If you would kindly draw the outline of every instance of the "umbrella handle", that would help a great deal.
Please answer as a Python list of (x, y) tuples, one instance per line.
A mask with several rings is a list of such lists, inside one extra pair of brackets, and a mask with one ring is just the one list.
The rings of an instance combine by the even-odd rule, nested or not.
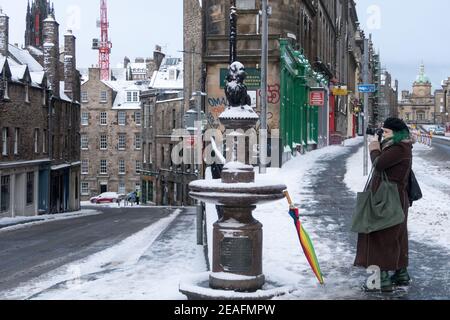
[(290, 206), (290, 208), (294, 208), (294, 205), (292, 200), (290, 196), (288, 191), (286, 190), (282, 193), (284, 193), (284, 195), (286, 198)]

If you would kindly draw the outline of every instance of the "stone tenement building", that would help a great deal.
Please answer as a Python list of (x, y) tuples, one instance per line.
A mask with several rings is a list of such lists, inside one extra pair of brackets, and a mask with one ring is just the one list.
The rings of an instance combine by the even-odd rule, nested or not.
[(81, 96), (81, 195), (83, 201), (87, 201), (91, 197), (104, 192), (112, 192), (127, 193), (141, 189), (140, 174), (142, 167), (142, 141), (141, 137), (142, 117), (140, 102), (140, 92), (148, 87), (133, 81), (101, 81), (99, 68), (90, 68), (87, 82), (82, 83)]
[(181, 206), (194, 204), (188, 194), (188, 186), (190, 182), (199, 179), (199, 173), (191, 163), (174, 164), (172, 154), (179, 142), (171, 140), (174, 130), (184, 129), (183, 117), (185, 113), (183, 93), (183, 59), (169, 58), (165, 59), (159, 70), (152, 79), (149, 89), (141, 93), (141, 102), (143, 118), (142, 134), (143, 138), (143, 148), (142, 157), (143, 161), (142, 180), (142, 201), (149, 204)]
[(450, 109), (450, 77), (445, 80), (441, 82), (442, 88), (435, 91), (435, 109), (433, 118), (435, 124), (440, 124), (444, 125), (447, 129), (447, 131), (450, 131), (450, 115), (449, 117)]
[(425, 73), (425, 67), (422, 63), (420, 67), (419, 74), (413, 84), (413, 90), (411, 94), (409, 91), (402, 91), (402, 98), (399, 104), (399, 116), (410, 124), (429, 124), (434, 123), (435, 107), (435, 98), (432, 93), (432, 85), (430, 80)]
[(45, 213), (56, 213), (80, 209), (79, 185), (80, 179), (79, 126), (79, 74), (76, 69), (75, 52), (75, 38), (70, 31), (64, 37), (65, 52), (63, 56), (64, 61), (60, 62), (58, 24), (51, 14), (42, 22), (43, 50), (31, 46), (26, 50), (8, 44), (9, 36), (9, 18), (0, 11), (0, 119), (1, 141), (0, 168), (1, 187), (0, 200), (0, 216), (8, 216), (35, 215)]
[[(360, 28), (356, 11), (356, 3), (352, 0), (275, 0), (268, 3), (272, 8), (269, 24), (268, 109), (268, 129), (280, 129), (282, 146), (289, 150), (299, 145), (303, 150), (330, 144), (329, 133), (336, 133), (344, 138), (354, 136), (363, 119), (357, 115), (361, 107), (361, 98), (356, 86), (362, 82), (362, 65), (363, 47), (365, 35)], [(200, 5), (198, 0), (184, 0), (184, 9), (185, 109), (193, 91), (203, 90), (209, 95), (204, 99), (202, 107), (207, 116), (210, 127), (219, 127), (218, 117), (227, 105), (223, 89), (223, 79), (229, 64), (229, 18), (231, 1), (221, 0), (203, 0)], [(258, 78), (261, 58), (261, 31), (260, 1), (252, 0), (236, 1), (238, 18), (237, 27), (237, 59), (245, 65), (248, 72), (255, 81), (248, 85), (250, 95), (256, 102), (255, 106), (259, 113), (260, 93)], [(306, 90), (287, 85), (286, 68), (303, 64), (307, 67)], [(325, 107), (308, 106), (308, 91), (314, 87), (321, 87), (326, 93)], [(292, 119), (290, 100), (291, 91), (303, 92), (299, 103), (304, 109), (298, 119)], [(347, 87), (349, 94), (342, 96), (333, 94), (333, 89), (340, 87)], [(289, 141), (296, 132), (289, 131), (296, 127), (302, 127), (304, 132), (299, 134), (299, 138)], [(283, 54), (282, 41), (292, 54), (290, 59)], [(319, 84), (316, 81), (318, 77), (326, 80)]]

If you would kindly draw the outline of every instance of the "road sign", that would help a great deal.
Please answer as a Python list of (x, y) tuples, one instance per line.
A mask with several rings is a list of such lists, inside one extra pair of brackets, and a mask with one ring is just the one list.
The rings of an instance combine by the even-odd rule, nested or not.
[(332, 89), (332, 92), (334, 96), (346, 96), (348, 95), (348, 91), (347, 86), (337, 86)]
[(325, 91), (322, 89), (318, 90), (311, 90), (309, 98), (309, 104), (313, 106), (317, 106), (322, 107), (325, 105)]
[(376, 88), (375, 84), (363, 84), (358, 86), (358, 89), (360, 93), (372, 93), (376, 92)]

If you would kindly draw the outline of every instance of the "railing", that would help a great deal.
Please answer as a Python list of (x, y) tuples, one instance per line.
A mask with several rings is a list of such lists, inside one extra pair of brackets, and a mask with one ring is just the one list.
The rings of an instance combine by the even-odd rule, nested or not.
[(430, 147), (432, 146), (433, 134), (423, 133), (419, 131), (413, 131), (412, 135), (415, 141), (422, 144), (426, 145)]

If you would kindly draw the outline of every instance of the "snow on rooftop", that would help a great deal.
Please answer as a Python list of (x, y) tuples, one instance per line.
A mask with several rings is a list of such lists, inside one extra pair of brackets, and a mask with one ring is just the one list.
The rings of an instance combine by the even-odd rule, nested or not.
[(27, 66), (25, 65), (12, 65), (14, 66), (10, 66), (10, 68), (12, 75), (12, 80), (15, 81), (20, 81), (24, 79), (27, 68)]
[(117, 94), (113, 104), (113, 110), (123, 109), (126, 110), (136, 110), (141, 109), (140, 100), (136, 101), (128, 102), (128, 92), (139, 92), (138, 95), (140, 95), (140, 92), (146, 90), (147, 86), (143, 81), (141, 85), (136, 81), (101, 81), (106, 85), (113, 89)]
[(72, 102), (72, 99), (66, 95), (64, 91), (65, 89), (65, 85), (64, 81), (60, 81), (60, 99), (67, 102)]
[(154, 72), (150, 82), (150, 88), (160, 89), (177, 90), (183, 90), (184, 86), (184, 82), (183, 61), (181, 58), (173, 58), (169, 57), (164, 59), (162, 64), (159, 70)]
[(13, 45), (9, 44), (9, 45), (8, 49), (11, 56), (22, 65), (28, 65), (30, 72), (37, 72), (42, 71), (44, 70), (42, 66), (33, 57), (27, 50), (21, 49)]

